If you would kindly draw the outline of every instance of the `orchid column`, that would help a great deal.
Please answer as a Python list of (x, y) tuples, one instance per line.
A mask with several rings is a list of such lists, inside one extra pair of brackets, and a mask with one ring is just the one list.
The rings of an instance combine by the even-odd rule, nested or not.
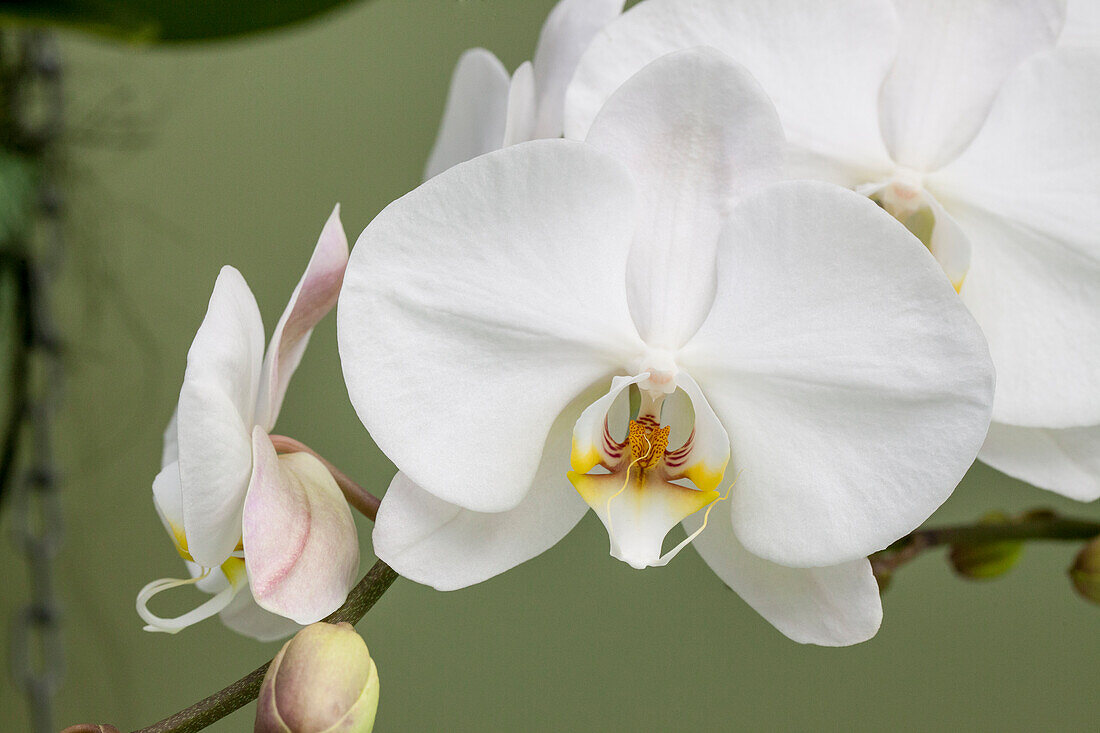
[[(707, 563), (769, 621), (795, 640), (839, 646), (872, 637), (882, 616), (877, 587), (865, 557), (918, 526), (948, 496), (974, 459), (986, 432), (992, 403), (993, 371), (981, 332), (927, 251), (910, 245), (910, 235), (867, 198), (821, 183), (780, 183), (783, 135), (772, 105), (749, 74), (717, 51), (697, 50), (665, 57), (628, 80), (603, 107), (584, 143), (552, 139), (517, 145), (453, 167), (388, 207), (364, 232), (352, 253), (338, 309), (339, 348), (351, 400), (378, 444), (401, 469), (383, 500), (374, 534), (375, 552), (405, 576), (447, 590), (480, 582), (542, 552), (562, 538), (591, 506), (608, 527), (613, 554), (636, 567), (664, 564), (663, 536), (681, 520)], [(623, 404), (630, 384), (640, 391), (641, 411), (628, 419)]]

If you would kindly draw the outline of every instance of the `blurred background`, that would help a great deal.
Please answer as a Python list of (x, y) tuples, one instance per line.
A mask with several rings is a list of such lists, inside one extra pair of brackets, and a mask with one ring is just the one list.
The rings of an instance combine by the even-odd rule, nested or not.
[[(66, 538), (55, 565), (64, 655), (64, 678), (56, 699), (55, 723), (110, 722), (125, 730), (152, 723), (229, 683), (272, 656), (280, 648), (234, 635), (214, 618), (174, 636), (145, 633), (133, 607), (136, 592), (150, 580), (184, 571), (152, 508), (150, 485), (159, 465), (161, 434), (178, 394), (185, 356), (221, 264), (235, 265), (253, 287), (270, 333), (336, 201), (351, 241), (383, 206), (417, 185), (441, 114), (452, 66), (464, 48), (484, 45), (512, 69), (531, 55), (550, 0), (375, 0), (342, 6), (287, 29), (226, 41), (164, 46), (114, 42), (75, 31), (61, 32), (67, 126), (63, 140), (66, 258), (53, 297), (65, 340), (66, 399), (55, 430)], [(638, 572), (608, 556), (605, 530), (591, 513), (560, 546), (506, 574), (467, 590), (442, 594), (400, 579), (359, 626), (379, 667), (382, 689), (377, 731), (976, 730), (1096, 730), (1100, 677), (1100, 610), (1073, 595), (1066, 573), (1075, 545), (1030, 543), (1017, 569), (997, 581), (964, 581), (954, 576), (940, 553), (930, 553), (899, 572), (884, 597), (885, 621), (876, 639), (848, 650), (804, 647), (785, 639), (728, 590), (691, 551), (665, 567)], [(394, 469), (375, 448), (346, 399), (331, 316), (320, 324), (287, 398), (278, 429), (309, 444), (376, 493), (383, 492)], [(1100, 506), (1074, 504), (977, 466), (932, 521), (969, 523), (992, 508), (1013, 512), (1041, 505), (1096, 519)], [(0, 547), (0, 602), (5, 662), (0, 668), (0, 730), (28, 730), (28, 710), (7, 662), (14, 619), (31, 594), (31, 579), (5, 509)], [(251, 731), (253, 704), (213, 726), (212, 731)], [(163, 613), (193, 607), (199, 595), (180, 589), (156, 607)], [(369, 522), (360, 519), (364, 572), (372, 561)]]

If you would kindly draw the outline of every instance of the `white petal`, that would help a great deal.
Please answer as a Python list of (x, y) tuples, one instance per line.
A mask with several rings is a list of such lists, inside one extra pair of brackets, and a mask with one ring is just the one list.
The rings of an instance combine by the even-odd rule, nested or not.
[(744, 66), (758, 79), (776, 106), (791, 145), (845, 167), (865, 169), (861, 180), (876, 180), (890, 164), (878, 130), (877, 92), (896, 52), (896, 15), (889, 0), (848, 0), (827, 6), (816, 0), (648, 0), (631, 8), (597, 35), (581, 60), (566, 96), (565, 136), (582, 139), (606, 99), (640, 68), (666, 53), (703, 45), (719, 49)]
[(1001, 83), (1027, 57), (1054, 44), (1064, 18), (1064, 0), (906, 0), (895, 3), (901, 22), (901, 39), (897, 58), (881, 89), (880, 110), (883, 138), (897, 163), (921, 170), (933, 170), (952, 160), (973, 138), (982, 125)]
[(1095, 48), (1100, 48), (1100, 3), (1095, 0), (1068, 0), (1067, 6), (1066, 21), (1058, 40), (1059, 46), (1079, 46)]
[[(689, 479), (701, 490), (718, 489), (724, 477), (730, 457), (730, 440), (726, 431), (696, 382), (684, 371), (677, 375), (677, 384), (690, 399), (693, 424), (689, 438), (690, 442), (689, 450), (682, 457), (675, 454), (667, 457), (666, 462), (671, 472), (680, 474)], [(676, 418), (666, 419), (663, 413), (662, 422), (672, 423)], [(665, 406), (665, 412), (671, 412), (672, 403)]]
[(177, 423), (178, 417), (177, 413), (178, 407), (174, 410), (163, 434), (163, 442), (161, 464), (162, 468), (171, 463), (178, 461), (178, 427)]
[(1100, 100), (1095, 82), (1100, 76), (1100, 50), (1062, 49), (1033, 58), (1006, 82), (979, 137), (957, 161), (928, 181), (971, 239), (974, 262), (961, 294), (986, 332), (998, 371), (996, 420), (1035, 427), (1079, 427), (1100, 421), (1100, 276)]
[(445, 109), (438, 133), (423, 178), (428, 179), (452, 166), (501, 147), (504, 136), (508, 99), (509, 75), (499, 60), (489, 51), (477, 47), (467, 51), (460, 57), (452, 76)]
[(538, 93), (538, 118), (534, 136), (538, 138), (549, 138), (562, 136), (562, 117), (566, 87), (573, 75), (578, 61), (592, 39), (602, 28), (622, 11), (624, 0), (560, 0), (550, 12), (540, 33), (537, 49), (533, 58), (535, 82)]
[(173, 462), (165, 466), (154, 479), (152, 487), (155, 507), (159, 517), (166, 531), (172, 539), (181, 555), (187, 558), (189, 554), (183, 523), (182, 496), (178, 463)]
[(256, 602), (247, 586), (242, 592), (238, 593), (226, 608), (220, 612), (220, 618), (227, 627), (236, 632), (263, 642), (271, 641), (287, 637), (301, 629), (302, 626), (289, 619), (261, 608)]
[(246, 565), (252, 595), (263, 608), (303, 624), (319, 621), (339, 607), (356, 581), (359, 565), (359, 544), (350, 509), (333, 477), (318, 459), (307, 453), (294, 453), (278, 456), (267, 434), (257, 427), (253, 434), (254, 468), (244, 507), (243, 532)]
[(973, 245), (972, 265), (960, 294), (985, 332), (998, 373), (994, 420), (1031, 427), (1079, 427), (1100, 422), (1100, 292), (1100, 258), (1086, 256), (1038, 232), (978, 210), (956, 205), (952, 214), (967, 233)]
[(340, 220), (338, 204), (326, 222), (306, 268), (274, 330), (264, 361), (255, 422), (269, 432), (274, 427), (291, 377), (299, 364), (306, 348), (313, 328), (336, 304), (348, 258), (347, 240)]
[[(726, 515), (716, 510), (705, 528), (694, 541), (695, 548), (719, 578), (778, 630), (794, 641), (825, 646), (845, 646), (862, 642), (874, 636), (881, 624), (882, 610), (878, 587), (867, 559), (859, 559), (839, 565), (816, 568), (790, 568), (770, 562), (752, 554), (740, 544)], [(689, 534), (697, 531), (702, 522), (702, 515), (695, 515), (684, 521), (684, 527)]]
[(641, 216), (627, 272), (631, 312), (642, 337), (651, 346), (673, 350), (685, 342), (704, 319), (714, 295), (714, 255), (722, 220), (736, 196), (752, 187), (779, 179), (783, 153), (782, 131), (770, 101), (750, 74), (716, 50), (702, 48), (670, 54), (645, 67), (611, 96), (591, 127), (586, 142), (618, 159), (630, 169), (641, 193)]
[(260, 380), (264, 334), (260, 315), (254, 298), (239, 271), (225, 266), (218, 276), (206, 315), (190, 348), (178, 409), (179, 463), (182, 491), (184, 525), (192, 558), (205, 567), (218, 567), (239, 543), (241, 511), (251, 469), (251, 433)]
[(374, 552), (401, 575), (439, 590), (454, 590), (478, 583), (512, 568), (540, 554), (556, 544), (575, 526), (588, 508), (565, 478), (569, 463), (570, 424), (579, 409), (579, 400), (577, 406), (563, 413), (548, 437), (541, 464), (531, 490), (516, 508), (501, 513), (486, 513), (471, 511), (443, 501), (416, 486), (401, 472), (395, 476), (382, 500), (373, 534)]
[(524, 62), (513, 75), (509, 87), (505, 130), (501, 147), (506, 147), (510, 145), (535, 139), (535, 128), (537, 112), (534, 72), (530, 62)]
[(338, 336), (343, 370), (352, 403), (379, 446), (416, 484), (440, 498), (476, 511), (503, 511), (517, 506), (532, 484), (549, 428), (567, 404), (588, 386), (616, 372), (643, 350), (626, 307), (625, 265), (635, 222), (635, 192), (624, 168), (585, 145), (556, 139), (519, 144), (453, 168), (387, 207), (364, 232), (352, 253), (338, 310)]
[(1037, 486), (1079, 501), (1092, 501), (1100, 499), (1100, 426), (1056, 429), (1026, 428), (993, 422), (979, 457), (982, 461), (1002, 472)]
[(631, 386), (649, 378), (646, 374), (633, 377), (617, 376), (612, 378), (610, 391), (588, 405), (577, 419), (573, 427), (570, 454), (570, 467), (578, 473), (585, 473), (601, 463), (612, 463), (622, 456), (613, 454), (615, 443), (622, 442), (615, 438), (613, 431), (619, 428), (618, 423), (613, 423), (610, 417), (612, 408), (624, 390)]
[(891, 217), (866, 198), (826, 183), (797, 182), (774, 185), (745, 197), (730, 217), (718, 259), (720, 286), (712, 313), (678, 360), (697, 381), (731, 438), (731, 470), (737, 472), (731, 498), (734, 527), (741, 542), (754, 554), (785, 565), (805, 567), (833, 565), (863, 557), (914, 529), (948, 497), (976, 456), (989, 424), (994, 377), (983, 337), (930, 253)]

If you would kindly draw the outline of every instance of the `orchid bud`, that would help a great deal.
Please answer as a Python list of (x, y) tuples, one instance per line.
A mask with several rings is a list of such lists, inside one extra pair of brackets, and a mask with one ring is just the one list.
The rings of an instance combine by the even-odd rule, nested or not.
[(330, 624), (321, 622), (304, 628), (285, 644), (273, 660), (264, 678), (258, 700), (254, 733), (368, 733), (373, 729), (379, 694), (379, 682), (376, 667), (363, 640), (349, 623)]
[[(1008, 572), (1017, 562), (1022, 553), (1022, 543), (1018, 541), (994, 541), (973, 544), (959, 543), (952, 545), (949, 558), (954, 570), (961, 576), (972, 579), (990, 579)], [(982, 517), (981, 524), (1002, 524), (1010, 522), (1009, 518), (999, 512), (992, 512)]]
[(1076, 557), (1074, 564), (1069, 570), (1072, 581), (1078, 593), (1087, 600), (1100, 605), (1100, 537), (1097, 537), (1083, 547)]

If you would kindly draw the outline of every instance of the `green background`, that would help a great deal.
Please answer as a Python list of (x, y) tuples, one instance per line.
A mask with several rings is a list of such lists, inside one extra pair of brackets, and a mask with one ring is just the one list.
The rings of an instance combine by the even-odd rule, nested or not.
[[(374, 0), (285, 31), (240, 41), (165, 48), (125, 46), (64, 34), (70, 104), (69, 259), (57, 299), (70, 340), (67, 408), (58, 434), (65, 474), (66, 543), (56, 571), (63, 605), (67, 671), (58, 702), (58, 723), (111, 722), (125, 729), (148, 724), (215, 690), (268, 658), (279, 648), (236, 636), (213, 619), (174, 636), (144, 633), (134, 610), (135, 592), (150, 579), (181, 574), (182, 566), (154, 514), (149, 485), (158, 467), (162, 431), (178, 392), (185, 356), (221, 264), (235, 264), (253, 287), (269, 330), (281, 311), (333, 204), (339, 200), (351, 241), (384, 205), (417, 185), (441, 112), (451, 68), (462, 49), (480, 44), (496, 52), (510, 69), (529, 57), (551, 0)], [(442, 594), (401, 579), (359, 626), (378, 665), (383, 685), (377, 731), (970, 730), (1096, 730), (1100, 681), (1100, 609), (1073, 596), (1065, 572), (1076, 549), (1056, 544), (1029, 546), (1018, 569), (996, 582), (965, 582), (953, 576), (940, 555), (928, 555), (900, 572), (884, 599), (885, 621), (876, 639), (848, 650), (803, 647), (785, 639), (721, 584), (693, 552), (685, 552), (667, 567), (638, 572), (608, 556), (604, 529), (591, 513), (560, 546), (504, 575), (467, 590)], [(394, 470), (374, 447), (345, 398), (331, 316), (319, 327), (284, 407), (278, 430), (306, 442), (381, 493)], [(1095, 519), (1100, 509), (1059, 499), (978, 467), (934, 519), (968, 522), (993, 507), (1014, 511), (1042, 504)], [(5, 534), (0, 546), (0, 620), (8, 623), (29, 592), (24, 564)], [(24, 730), (28, 721), (6, 664), (0, 667), (0, 730)], [(212, 727), (215, 731), (251, 730), (252, 705)], [(364, 571), (371, 562), (368, 521), (360, 521)], [(178, 601), (180, 610), (198, 598), (182, 591), (158, 610)]]

